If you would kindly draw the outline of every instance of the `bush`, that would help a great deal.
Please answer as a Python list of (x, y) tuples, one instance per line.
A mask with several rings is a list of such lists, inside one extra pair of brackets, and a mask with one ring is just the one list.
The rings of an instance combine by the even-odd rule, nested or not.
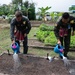
[(55, 45), (57, 42), (57, 40), (55, 36), (53, 31), (51, 31), (49, 35), (49, 36), (46, 37), (44, 41), (45, 45)]
[(49, 32), (45, 31), (39, 30), (36, 35), (38, 39), (39, 40), (43, 42), (44, 42), (45, 38), (49, 35)]
[[(53, 26), (47, 26), (47, 25), (43, 23), (44, 24), (41, 24), (38, 31), (36, 35), (38, 39), (39, 40), (45, 43), (45, 45), (49, 44), (47, 45), (51, 44), (51, 42), (54, 46), (55, 42), (55, 38), (54, 40), (55, 37), (53, 31), (50, 30), (53, 30)], [(52, 43), (52, 42), (53, 42), (54, 43)]]
[(40, 30), (45, 31), (47, 31), (48, 27), (46, 24), (42, 23), (40, 26)]
[(39, 28), (40, 30), (45, 31), (50, 31), (54, 29), (54, 26), (49, 26), (43, 23), (42, 23)]
[[(54, 31), (50, 31), (53, 30), (54, 27), (52, 26), (48, 26), (45, 24), (41, 24), (38, 31), (36, 35), (38, 39), (38, 40), (42, 41), (45, 45), (53, 45), (53, 46), (57, 44), (57, 40), (54, 34)], [(72, 47), (70, 48), (75, 47), (75, 36), (71, 36), (71, 42), (70, 47)]]

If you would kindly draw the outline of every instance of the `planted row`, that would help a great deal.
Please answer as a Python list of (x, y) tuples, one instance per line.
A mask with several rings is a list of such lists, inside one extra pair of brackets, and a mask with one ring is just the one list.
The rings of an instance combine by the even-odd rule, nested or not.
[[(53, 29), (54, 31), (54, 26), (49, 26), (43, 23), (44, 24), (41, 24), (38, 31), (37, 32), (36, 36), (38, 40), (42, 42), (46, 45), (52, 45), (53, 46), (57, 44), (57, 40), (54, 34), (54, 33)], [(70, 46), (73, 47), (75, 46), (75, 35), (73, 36), (71, 36), (71, 42)]]

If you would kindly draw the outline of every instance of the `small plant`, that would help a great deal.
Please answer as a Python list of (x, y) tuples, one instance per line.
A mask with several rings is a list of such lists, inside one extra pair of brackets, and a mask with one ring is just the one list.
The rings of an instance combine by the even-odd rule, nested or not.
[[(49, 44), (47, 45), (51, 44), (55, 45), (53, 44), (55, 44), (55, 41), (54, 40), (55, 40), (53, 36), (54, 36), (53, 31), (50, 30), (53, 30), (54, 27), (53, 26), (49, 26), (43, 23), (40, 25), (40, 26), (36, 36), (37, 36), (38, 40), (41, 41), (46, 45)], [(53, 42), (54, 43), (52, 43), (51, 39), (53, 39)]]
[[(41, 41), (46, 45), (52, 45), (53, 46), (57, 44), (57, 39), (56, 39), (53, 29), (54, 31), (54, 26), (47, 26), (47, 25), (43, 23), (44, 24), (41, 24), (38, 31), (37, 32), (36, 37), (37, 37), (39, 41)], [(74, 39), (75, 41), (75, 36), (71, 36), (71, 42), (70, 47), (72, 48), (73, 47), (74, 49), (75, 43)]]

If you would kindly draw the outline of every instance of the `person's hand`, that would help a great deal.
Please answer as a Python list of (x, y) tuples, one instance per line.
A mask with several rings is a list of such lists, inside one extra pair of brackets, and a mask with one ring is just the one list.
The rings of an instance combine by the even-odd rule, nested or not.
[(24, 36), (25, 37), (28, 35), (25, 33)]
[(57, 44), (61, 44), (60, 40), (58, 38)]
[(72, 36), (74, 36), (74, 30), (72, 33)]
[(15, 42), (15, 40), (13, 40), (12, 43), (13, 45)]

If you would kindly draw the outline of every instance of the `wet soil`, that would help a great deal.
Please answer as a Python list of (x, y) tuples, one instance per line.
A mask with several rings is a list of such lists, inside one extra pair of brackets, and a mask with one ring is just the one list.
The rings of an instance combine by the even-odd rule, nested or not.
[[(19, 57), (21, 64), (20, 68), (19, 66), (16, 72), (14, 72), (14, 67), (13, 69), (14, 64), (13, 55), (11, 55), (13, 54), (9, 55), (6, 53), (5, 53), (1, 55), (0, 58), (0, 73), (3, 73), (1, 74), (0, 75), (74, 75), (69, 73), (72, 73), (72, 71), (75, 71), (75, 66), (73, 66), (73, 65), (68, 67), (64, 66), (64, 64), (62, 60), (58, 59), (51, 62), (48, 62), (50, 61), (45, 58), (32, 55), (27, 55), (19, 54)], [(73, 64), (75, 65), (75, 61)]]

